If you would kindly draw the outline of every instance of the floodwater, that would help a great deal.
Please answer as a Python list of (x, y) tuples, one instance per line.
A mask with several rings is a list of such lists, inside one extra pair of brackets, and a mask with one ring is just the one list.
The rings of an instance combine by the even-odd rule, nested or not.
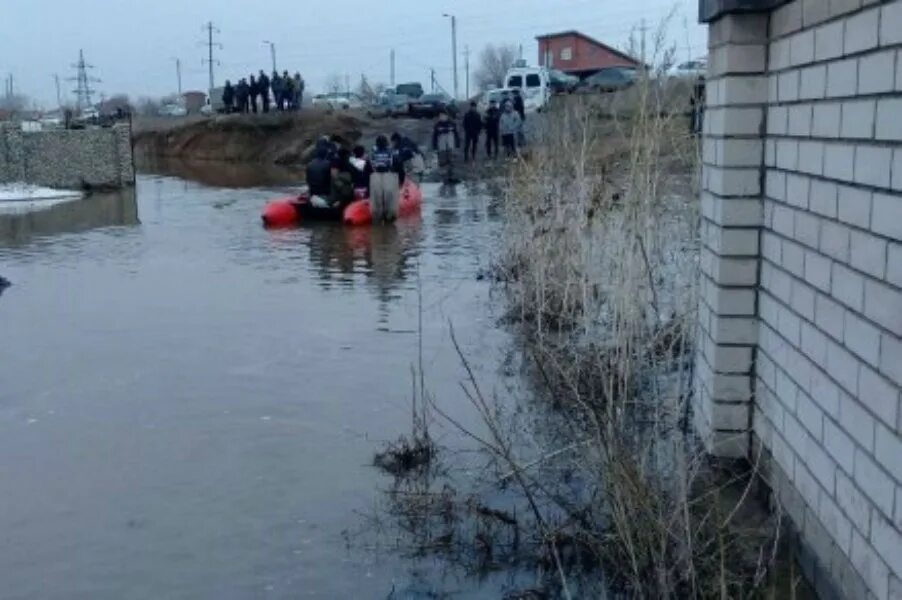
[[(214, 172), (196, 182), (165, 175), (139, 175), (135, 192), (92, 197), (28, 215), (0, 213), (0, 274), (14, 284), (0, 294), (0, 591), (3, 599), (112, 598), (387, 598), (422, 597), (429, 591), (462, 591), (467, 598), (499, 595), (427, 561), (415, 565), (391, 552), (373, 553), (353, 540), (389, 480), (371, 465), (374, 450), (410, 430), (411, 367), (418, 361), (418, 318), (422, 307), (423, 362), (428, 387), (446, 411), (465, 424), (479, 427), (459, 388), (464, 373), (449, 338), (449, 323), (486, 388), (500, 384), (499, 359), (511, 340), (498, 326), (487, 284), (475, 275), (489, 263), (497, 230), (486, 199), (459, 186), (456, 194), (426, 184), (423, 218), (377, 229), (347, 229), (331, 224), (280, 231), (264, 231), (257, 216), (264, 201), (280, 193), (279, 186), (233, 187), (247, 182), (230, 171), (219, 186)], [(445, 429), (441, 442), (454, 445), (456, 433)]]

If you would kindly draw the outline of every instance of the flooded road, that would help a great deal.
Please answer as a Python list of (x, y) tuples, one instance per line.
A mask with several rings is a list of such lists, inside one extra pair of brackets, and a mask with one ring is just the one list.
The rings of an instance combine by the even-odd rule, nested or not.
[[(489, 284), (475, 277), (489, 262), (497, 232), (485, 199), (459, 186), (456, 196), (426, 184), (423, 219), (400, 223), (395, 227), (351, 230), (331, 225), (267, 232), (259, 225), (259, 208), (280, 189), (218, 187), (165, 176), (143, 175), (134, 193), (93, 197), (35, 214), (0, 214), (0, 274), (14, 284), (0, 295), (0, 573), (3, 598), (369, 598), (414, 597), (412, 581), (438, 582), (427, 563), (415, 569), (397, 555), (364, 551), (346, 540), (377, 501), (387, 477), (370, 466), (375, 449), (410, 429), (411, 366), (418, 360), (418, 306), (423, 310), (423, 352), (427, 386), (451, 415), (470, 425), (476, 419), (457, 388), (463, 371), (449, 339), (448, 324), (452, 322), (461, 345), (487, 387), (498, 382), (498, 363), (509, 341), (489, 300)], [(444, 581), (434, 589), (470, 590), (468, 597), (479, 597), (478, 585)], [(445, 431), (443, 443), (454, 445), (454, 434)]]

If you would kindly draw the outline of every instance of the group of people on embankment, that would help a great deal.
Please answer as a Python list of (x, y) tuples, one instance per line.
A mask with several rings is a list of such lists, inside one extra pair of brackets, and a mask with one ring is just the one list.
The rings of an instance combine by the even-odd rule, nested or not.
[(307, 164), (306, 177), (312, 204), (342, 209), (355, 200), (355, 190), (362, 189), (370, 201), (370, 208), (373, 223), (394, 221), (397, 217), (400, 189), (407, 177), (418, 183), (425, 168), (425, 161), (417, 143), (395, 132), (390, 139), (383, 135), (377, 136), (374, 146), (368, 153), (364, 147), (359, 145), (349, 150), (327, 137), (320, 138), (315, 146), (313, 159)]
[(275, 70), (269, 78), (262, 69), (256, 77), (252, 74), (247, 78), (242, 78), (234, 86), (229, 79), (225, 83), (222, 94), (222, 100), (225, 112), (230, 113), (258, 113), (258, 108), (264, 113), (269, 113), (271, 102), (275, 110), (284, 111), (299, 110), (302, 105), (305, 81), (297, 71), (292, 77), (286, 70), (281, 75)]

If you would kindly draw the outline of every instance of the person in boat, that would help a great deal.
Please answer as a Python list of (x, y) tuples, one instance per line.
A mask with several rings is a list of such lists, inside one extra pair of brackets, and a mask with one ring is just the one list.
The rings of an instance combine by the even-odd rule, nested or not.
[(499, 124), (499, 128), (502, 140), (502, 144), (508, 157), (512, 157), (517, 154), (518, 140), (522, 127), (522, 121), (519, 115), (515, 110), (511, 102), (504, 104), (504, 110), (500, 118)]
[(366, 190), (366, 197), (369, 197), (370, 176), (373, 172), (371, 163), (366, 158), (366, 152), (363, 146), (358, 145), (353, 148), (350, 162), (353, 167), (352, 176), (355, 189), (362, 189)]
[(330, 205), (334, 208), (338, 208), (342, 209), (354, 200), (354, 184), (353, 175), (354, 169), (350, 162), (351, 156), (351, 152), (345, 148), (341, 148), (331, 163), (330, 174), (331, 184)]
[(225, 113), (229, 113), (233, 112), (233, 105), (235, 98), (235, 91), (229, 80), (226, 80), (221, 99), (223, 104)]
[(455, 149), (459, 149), (459, 137), (456, 123), (450, 119), (447, 113), (443, 111), (439, 116), (439, 120), (435, 123), (432, 142), (433, 150), (437, 152), (439, 161), (439, 165), (446, 169), (445, 181), (450, 182), (454, 181), (453, 166), (453, 157)]
[(425, 168), (425, 161), (422, 153), (416, 143), (412, 140), (395, 132), (391, 137), (392, 149), (398, 156), (403, 166), (403, 173), (401, 179), (401, 185), (408, 175), (414, 182), (419, 183)]
[(484, 116), (484, 120), (486, 133), (486, 154), (488, 158), (497, 157), (499, 146), (499, 122), (501, 113), (495, 100), (491, 100)]
[(467, 162), (471, 157), (475, 162), (479, 136), (483, 128), (483, 123), (482, 118), (477, 109), (477, 102), (471, 102), (470, 107), (463, 120), (463, 125), (465, 137), (465, 144), (464, 161)]
[(317, 201), (313, 198), (328, 199), (331, 197), (331, 162), (327, 155), (326, 151), (318, 148), (315, 153), (314, 157), (308, 164), (306, 170), (306, 178), (309, 191), (311, 204), (315, 206), (322, 203)]
[(374, 224), (384, 221), (390, 222), (396, 220), (400, 186), (400, 175), (403, 171), (398, 155), (390, 146), (387, 138), (383, 135), (379, 135), (370, 156), (370, 161), (373, 171), (370, 177), (370, 197), (371, 219)]

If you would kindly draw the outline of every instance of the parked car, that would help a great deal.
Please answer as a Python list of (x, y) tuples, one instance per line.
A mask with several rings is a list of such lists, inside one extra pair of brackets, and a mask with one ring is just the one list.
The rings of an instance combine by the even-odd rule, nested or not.
[(607, 67), (600, 70), (580, 83), (578, 89), (585, 92), (603, 92), (623, 90), (635, 84), (638, 77), (638, 71), (635, 67), (619, 66)]
[(165, 104), (158, 111), (159, 116), (178, 117), (185, 117), (188, 113), (187, 109), (182, 105), (175, 103)]
[(341, 93), (331, 93), (327, 94), (314, 95), (312, 105), (326, 108), (339, 109), (355, 109), (363, 107), (363, 103), (359, 96), (355, 94)]
[(426, 94), (421, 97), (412, 101), (409, 106), (409, 113), (411, 117), (426, 118), (431, 118), (436, 116), (442, 112), (447, 112), (453, 119), (457, 114), (457, 109), (456, 105), (451, 99), (444, 95), (440, 94)]
[(580, 81), (578, 77), (568, 74), (556, 69), (549, 69), (549, 81), (552, 93), (558, 94), (565, 93), (572, 93), (577, 87)]
[(398, 84), (393, 91), (398, 95), (406, 96), (410, 98), (417, 99), (424, 95), (424, 90), (421, 84), (417, 82), (411, 82), (407, 83)]
[(668, 75), (672, 77), (691, 78), (705, 77), (707, 72), (707, 59), (698, 59), (696, 60), (688, 61), (675, 65), (668, 70)]
[(497, 88), (495, 89), (488, 90), (482, 94), (478, 102), (478, 109), (482, 112), (488, 109), (490, 101), (494, 100), (499, 108), (500, 108), (505, 100), (510, 99), (513, 95), (513, 90), (510, 88)]
[(411, 100), (407, 95), (392, 93), (383, 93), (367, 110), (367, 114), (372, 117), (378, 118), (383, 117), (391, 117), (393, 118), (409, 114), (409, 105)]

